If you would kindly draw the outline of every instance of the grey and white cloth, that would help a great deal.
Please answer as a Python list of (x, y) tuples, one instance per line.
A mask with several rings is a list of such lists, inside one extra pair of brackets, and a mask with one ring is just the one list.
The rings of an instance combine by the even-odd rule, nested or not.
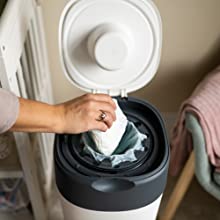
[(1, 88), (0, 89), (0, 134), (5, 132), (11, 128), (14, 124), (15, 123), (19, 113), (19, 101), (17, 96), (16, 96), (12, 93)]
[(95, 143), (94, 140), (89, 132), (83, 134), (82, 136), (82, 140), (84, 144), (84, 149), (83, 149), (85, 153), (90, 155), (96, 162), (100, 163), (105, 160), (109, 160), (111, 164), (112, 167), (116, 167), (118, 165), (123, 162), (133, 162), (137, 160), (135, 153), (135, 152), (140, 151), (145, 151), (145, 148), (143, 142), (148, 137), (144, 134), (140, 133), (132, 122), (128, 122), (127, 125), (126, 130), (114, 152), (110, 155), (105, 155), (101, 152), (100, 152)]
[(82, 140), (84, 143), (84, 152), (92, 157), (96, 162), (100, 163), (105, 160), (110, 161), (112, 167), (116, 166), (123, 162), (132, 162), (137, 160), (135, 153), (137, 151), (144, 151), (143, 140), (147, 138), (147, 136), (139, 132), (133, 123), (128, 121), (126, 116), (118, 104), (117, 100), (113, 99), (116, 105), (116, 110), (115, 112), (116, 116), (116, 120), (113, 124), (112, 127), (105, 132), (93, 130), (83, 134), (82, 136)]

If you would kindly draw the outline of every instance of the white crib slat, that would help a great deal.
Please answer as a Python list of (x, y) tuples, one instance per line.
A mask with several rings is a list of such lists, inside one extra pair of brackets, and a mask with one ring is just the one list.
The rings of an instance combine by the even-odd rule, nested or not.
[(30, 36), (30, 41), (32, 53), (33, 58), (33, 62), (35, 69), (36, 78), (36, 82), (38, 87), (39, 94), (41, 97), (41, 89), (42, 85), (41, 73), (40, 66), (41, 64), (39, 60), (38, 47), (37, 41), (37, 37), (35, 33), (34, 26), (34, 18), (31, 20), (29, 32)]
[(27, 97), (30, 99), (34, 99), (34, 95), (33, 82), (30, 75), (31, 75), (29, 67), (28, 62), (25, 46), (24, 47), (24, 48), (22, 52), (21, 59), (21, 64), (23, 71), (23, 76), (25, 83), (27, 93)]
[[(40, 161), (38, 161), (42, 163), (42, 170), (40, 170), (41, 179), (45, 182), (46, 182), (46, 176), (48, 168), (48, 163), (51, 161), (47, 160), (52, 158), (48, 158), (46, 149), (49, 148), (49, 144), (46, 139), (46, 134), (42, 134), (40, 133), (38, 134), (32, 135), (32, 136), (34, 139), (32, 144), (36, 143), (36, 146), (34, 146), (39, 148), (40, 157)], [(22, 97), (27, 98), (26, 86), (28, 83), (24, 81), (24, 74), (29, 75), (29, 73), (24, 71), (23, 70), (21, 63), (19, 63), (17, 72), (16, 76), (17, 76), (18, 85)], [(27, 66), (27, 60), (24, 60), (24, 62)], [(30, 87), (29, 89), (31, 89)], [(37, 140), (37, 144), (36, 142)], [(24, 58), (24, 55), (23, 56)]]
[(39, 134), (38, 135), (38, 139), (40, 146), (41, 157), (43, 165), (44, 171), (42, 172), (46, 172), (48, 168), (47, 154), (46, 150), (47, 144), (45, 140), (45, 134), (41, 133)]
[(30, 34), (28, 31), (25, 43), (25, 51), (29, 72), (31, 83), (33, 87), (34, 96), (34, 100), (35, 99), (39, 100), (40, 95), (39, 94), (39, 88), (37, 79), (36, 74), (36, 68), (34, 60), (34, 56), (33, 53), (31, 40), (30, 35)]
[[(36, 6), (35, 14), (35, 18), (33, 23), (34, 31), (36, 32), (34, 33), (38, 35), (37, 40), (37, 46), (40, 64), (41, 76), (42, 81), (41, 82), (42, 89), (41, 92), (42, 101), (46, 102), (53, 103), (53, 101), (51, 83), (47, 83), (47, 82), (51, 82), (49, 66), (48, 61), (47, 49), (45, 40), (44, 29), (44, 25), (42, 19), (43, 18), (42, 11), (40, 5)], [(50, 187), (50, 184), (52, 180), (53, 164), (53, 150), (54, 138), (54, 134), (42, 134), (43, 147), (44, 149), (45, 157), (41, 157), (45, 159), (45, 162), (42, 163), (46, 166), (45, 172), (46, 171), (45, 175), (47, 176), (47, 183), (48, 181), (47, 187), (51, 188)]]
[[(43, 64), (43, 76), (46, 81), (44, 82), (52, 82), (51, 81), (51, 77), (50, 72), (48, 60), (47, 47), (45, 37), (44, 25), (43, 18), (42, 10), (40, 5), (39, 4), (36, 8), (36, 23), (37, 31), (39, 35), (41, 50), (40, 48), (41, 53), (41, 57)], [(47, 97), (47, 101), (51, 103), (51, 105), (54, 101), (53, 99), (51, 83), (49, 84), (47, 83), (47, 85), (45, 85), (45, 91), (44, 96)]]
[(16, 73), (17, 79), (17, 81), (21, 96), (21, 97), (25, 98), (29, 98), (27, 96), (26, 86), (25, 85), (23, 74), (23, 70), (20, 62), (19, 62), (17, 70), (17, 75)]
[(44, 65), (42, 53), (42, 48), (40, 40), (41, 40), (40, 32), (38, 30), (37, 19), (36, 14), (36, 10), (38, 9), (35, 9), (34, 14), (35, 12), (35, 16), (33, 17), (31, 25), (32, 25), (32, 29), (34, 41), (35, 48), (36, 52), (38, 67), (39, 67), (38, 70), (39, 80), (41, 84), (45, 84), (45, 78), (44, 69)]

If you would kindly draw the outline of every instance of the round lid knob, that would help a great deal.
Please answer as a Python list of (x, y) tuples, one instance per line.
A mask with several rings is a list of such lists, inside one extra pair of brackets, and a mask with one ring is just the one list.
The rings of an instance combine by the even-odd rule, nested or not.
[(89, 37), (88, 42), (88, 47), (89, 53), (93, 60), (102, 68), (107, 70), (112, 71), (119, 69), (125, 64), (128, 57), (131, 44), (130, 40), (123, 28), (116, 27), (112, 24), (104, 24), (93, 30)]

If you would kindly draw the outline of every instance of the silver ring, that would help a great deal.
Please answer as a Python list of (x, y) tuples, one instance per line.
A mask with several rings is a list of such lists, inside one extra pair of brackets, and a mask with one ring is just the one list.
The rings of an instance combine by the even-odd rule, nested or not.
[(107, 114), (103, 111), (99, 110), (101, 111), (101, 114), (99, 116), (98, 121), (104, 121), (107, 116)]

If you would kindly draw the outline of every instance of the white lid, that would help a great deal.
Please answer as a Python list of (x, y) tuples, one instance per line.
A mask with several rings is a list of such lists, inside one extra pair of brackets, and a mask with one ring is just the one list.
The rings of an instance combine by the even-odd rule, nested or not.
[(137, 90), (147, 84), (153, 77), (156, 73), (159, 64), (161, 52), (162, 38), (161, 22), (159, 12), (151, 0), (71, 0), (66, 6), (61, 17), (59, 31), (59, 44), (61, 60), (64, 72), (71, 83), (88, 92), (94, 92), (107, 93), (114, 96), (121, 95), (125, 95), (129, 92)]

